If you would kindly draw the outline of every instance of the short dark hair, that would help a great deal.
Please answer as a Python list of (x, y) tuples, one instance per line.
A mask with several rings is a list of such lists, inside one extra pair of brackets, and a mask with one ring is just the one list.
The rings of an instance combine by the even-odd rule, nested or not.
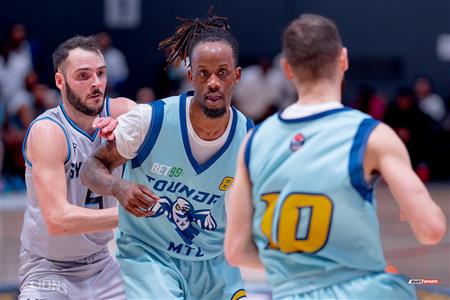
[(60, 44), (54, 52), (52, 56), (54, 68), (54, 71), (57, 72), (59, 67), (62, 65), (68, 56), (70, 51), (74, 49), (79, 48), (101, 54), (101, 50), (94, 37), (92, 36), (87, 37), (79, 35), (73, 37)]
[(167, 65), (179, 66), (180, 63), (188, 58), (191, 60), (192, 52), (198, 44), (205, 42), (212, 42), (223, 41), (231, 46), (236, 66), (238, 62), (238, 53), (239, 51), (237, 42), (231, 33), (230, 26), (227, 22), (227, 17), (212, 15), (212, 10), (211, 8), (206, 19), (189, 19), (177, 18), (184, 23), (178, 26), (174, 35), (165, 39), (159, 43), (159, 50), (163, 50), (165, 52), (167, 59)]
[(336, 65), (342, 46), (340, 35), (333, 21), (322, 16), (311, 14), (302, 14), (300, 17), (291, 22), (284, 32), (283, 39), (283, 52), (289, 64), (293, 67), (296, 74), (300, 79), (313, 80), (331, 78), (334, 74), (333, 70)]

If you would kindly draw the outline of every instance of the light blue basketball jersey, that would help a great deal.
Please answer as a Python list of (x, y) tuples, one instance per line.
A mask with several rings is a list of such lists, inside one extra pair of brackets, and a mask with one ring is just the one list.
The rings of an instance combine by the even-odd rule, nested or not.
[(152, 103), (152, 116), (149, 131), (135, 158), (127, 163), (123, 174), (124, 179), (145, 185), (161, 198), (155, 210), (155, 215), (147, 218), (137, 218), (120, 208), (119, 213), (119, 230), (177, 258), (191, 260), (207, 260), (222, 254), (226, 217), (224, 203), (225, 192), (230, 186), (234, 178), (238, 150), (249, 128), (253, 126), (251, 120), (233, 108), (232, 124), (228, 138), (223, 146), (216, 154), (203, 164), (199, 164), (195, 159), (190, 148), (186, 118), (186, 97), (193, 95), (186, 93), (179, 96), (171, 97)]
[(267, 270), (269, 282), (274, 289), (274, 295), (300, 293), (375, 272), (383, 272), (385, 265), (376, 211), (376, 201), (373, 194), (373, 185), (365, 182), (363, 168), (365, 148), (369, 135), (379, 122), (358, 111), (347, 108), (340, 108), (297, 119), (285, 120), (277, 113), (258, 126), (247, 144), (245, 159), (253, 187), (252, 191), (254, 208), (253, 227), (253, 236), (259, 250), (260, 256)]

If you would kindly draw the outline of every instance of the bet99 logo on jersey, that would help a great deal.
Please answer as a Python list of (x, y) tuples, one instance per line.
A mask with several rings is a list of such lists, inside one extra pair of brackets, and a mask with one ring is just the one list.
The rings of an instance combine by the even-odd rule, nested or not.
[(234, 178), (228, 176), (224, 178), (219, 186), (219, 190), (223, 191), (227, 191), (231, 186), (234, 180)]
[(151, 171), (152, 173), (164, 176), (173, 177), (179, 177), (183, 175), (184, 171), (182, 168), (176, 167), (154, 162), (152, 166)]

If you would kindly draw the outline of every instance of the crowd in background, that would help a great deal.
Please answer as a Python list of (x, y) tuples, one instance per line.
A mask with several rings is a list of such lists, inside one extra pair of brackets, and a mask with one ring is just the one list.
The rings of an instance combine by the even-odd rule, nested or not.
[[(423, 181), (450, 179), (450, 95), (439, 95), (434, 91), (432, 79), (426, 76), (418, 76), (411, 84), (399, 87), (396, 93), (391, 96), (369, 85), (361, 85), (357, 94), (345, 100), (346, 104), (365, 112), (391, 126), (405, 143), (410, 154), (414, 169)], [(22, 143), (28, 127), (34, 118), (49, 108), (54, 107), (60, 103), (59, 95), (52, 82), (44, 82), (40, 73), (42, 61), (38, 48), (27, 40), (26, 28), (20, 24), (12, 26), (8, 38), (0, 43), (0, 193), (24, 189), (24, 163), (21, 151)], [(262, 121), (270, 115), (296, 101), (297, 97), (294, 86), (285, 78), (279, 64), (280, 54), (273, 58), (263, 57), (257, 59), (257, 63), (243, 68), (241, 80), (236, 87), (233, 100), (235, 106), (258, 123)], [(108, 95), (113, 97), (122, 95), (122, 89), (128, 78), (129, 72), (126, 60), (126, 55), (112, 45), (111, 37), (105, 29), (95, 35), (103, 51), (108, 70)], [(150, 102), (157, 98), (173, 95), (189, 89), (185, 65), (179, 68), (158, 71), (154, 87), (144, 86), (136, 91), (134, 100), (139, 103)]]

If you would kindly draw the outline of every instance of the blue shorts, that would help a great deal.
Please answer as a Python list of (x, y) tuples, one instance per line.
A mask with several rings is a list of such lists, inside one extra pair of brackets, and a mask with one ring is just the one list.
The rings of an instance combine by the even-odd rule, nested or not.
[(387, 300), (416, 299), (415, 287), (407, 284), (408, 280), (404, 277), (400, 275), (386, 273), (374, 273), (376, 274), (358, 277), (329, 286), (303, 293), (300, 293), (287, 296), (277, 297), (275, 295), (274, 299), (281, 300), (294, 300), (317, 299), (353, 299), (358, 300), (362, 299), (367, 300), (374, 300), (383, 299)]
[(183, 260), (172, 257), (163, 251), (154, 248), (129, 235), (119, 232), (117, 236), (117, 260), (121, 268), (121, 274), (124, 282), (127, 299), (210, 299), (217, 300), (221, 299), (234, 300), (245, 298), (245, 293), (239, 269), (230, 266), (226, 261), (223, 255), (212, 259), (201, 261)]

